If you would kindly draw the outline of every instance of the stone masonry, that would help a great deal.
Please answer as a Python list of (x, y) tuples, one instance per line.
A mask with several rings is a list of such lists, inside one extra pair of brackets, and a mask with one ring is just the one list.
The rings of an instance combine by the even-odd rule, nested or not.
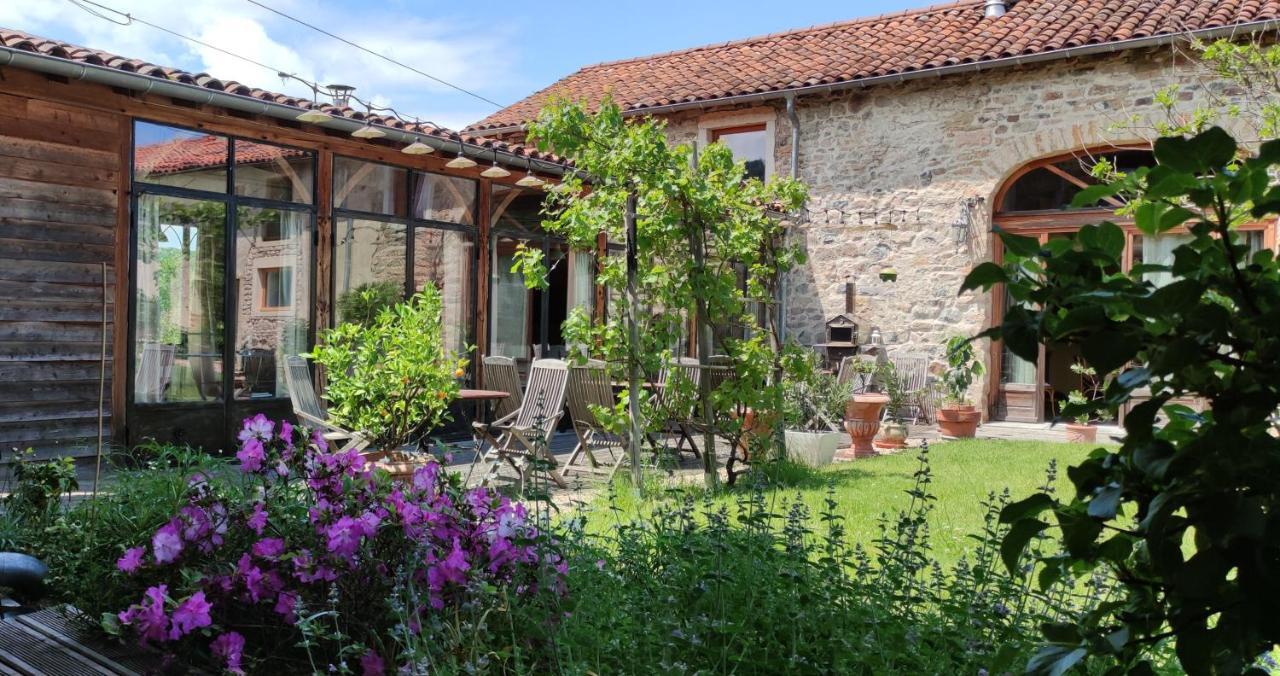
[[(856, 314), (864, 342), (871, 327), (879, 328), (890, 349), (939, 359), (948, 336), (981, 332), (991, 321), (991, 301), (986, 295), (957, 293), (967, 270), (990, 258), (992, 201), (1004, 182), (1018, 168), (1040, 158), (1118, 143), (1142, 141), (1144, 135), (1125, 122), (1133, 116), (1163, 119), (1164, 115), (1153, 103), (1153, 94), (1171, 84), (1182, 85), (1180, 105), (1188, 109), (1209, 104), (1206, 86), (1219, 95), (1232, 93), (1221, 83), (1204, 84), (1193, 65), (1181, 62), (1166, 48), (914, 81), (797, 99), (800, 134), (797, 176), (811, 188), (808, 209), (792, 232), (807, 251), (809, 263), (790, 277), (786, 301), (787, 336), (804, 344), (823, 342), (824, 320), (844, 310), (846, 281), (857, 284)], [(718, 117), (735, 119), (755, 114), (770, 118), (774, 132), (774, 172), (784, 176), (790, 172), (791, 130), (782, 102), (682, 112), (667, 116), (672, 141), (691, 142)], [(886, 267), (898, 271), (897, 282), (881, 282), (879, 272)], [(985, 378), (971, 394), (977, 403), (987, 399)]]

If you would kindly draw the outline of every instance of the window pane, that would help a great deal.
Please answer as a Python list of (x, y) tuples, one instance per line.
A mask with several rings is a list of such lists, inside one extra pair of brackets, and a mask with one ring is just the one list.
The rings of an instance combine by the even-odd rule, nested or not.
[[(234, 376), (235, 397), (239, 399), (282, 397), (288, 394), (284, 377), (285, 357), (307, 352), (311, 302), (310, 277), (311, 259), (310, 214), (293, 210), (240, 207), (237, 212), (236, 247), (236, 360)], [(261, 237), (262, 232), (285, 233), (281, 237), (273, 239)]]
[(492, 279), (491, 284), (492, 307), (490, 336), (491, 340), (489, 354), (528, 360), (532, 355), (531, 343), (534, 332), (530, 329), (532, 321), (530, 299), (532, 294), (525, 286), (522, 273), (511, 271), (516, 248), (522, 241), (509, 237), (495, 237), (492, 255), (491, 268)]
[(745, 163), (745, 175), (750, 178), (765, 179), (765, 158), (768, 145), (766, 131), (762, 126), (737, 130), (724, 130), (713, 133), (713, 141), (718, 142), (728, 147), (732, 151), (734, 159)]
[(135, 402), (144, 403), (220, 400), (222, 393), (223, 353), (225, 329), (224, 308), (226, 207), (221, 203), (144, 194), (138, 201), (137, 228), (137, 301), (134, 388)]
[(413, 278), (415, 290), (421, 290), (429, 283), (441, 292), (443, 304), (442, 320), (445, 348), (462, 355), (472, 340), (471, 329), (475, 307), (472, 297), (473, 266), (475, 258), (474, 242), (469, 234), (455, 231), (418, 227), (414, 234)]
[(413, 218), (471, 225), (475, 224), (477, 185), (474, 180), (426, 173), (414, 173), (414, 194)]
[(403, 298), (405, 285), (406, 227), (395, 223), (340, 217), (335, 219), (335, 243), (334, 272), (337, 318), (339, 322), (349, 320), (357, 308), (361, 291), (370, 290), (380, 291), (380, 295)]
[(334, 157), (334, 189), (333, 203), (336, 208), (403, 217), (406, 209), (407, 169), (341, 157)]
[(495, 184), (492, 189), (491, 210), (491, 224), (496, 228), (523, 233), (534, 234), (541, 233), (543, 193), (539, 190), (528, 190), (520, 188)]
[[(1184, 234), (1163, 234), (1155, 237), (1139, 236), (1134, 238), (1133, 264), (1162, 265), (1171, 266), (1174, 262), (1174, 250), (1192, 240), (1192, 236)], [(1170, 283), (1175, 279), (1171, 271), (1145, 272), (1143, 278), (1151, 282), (1157, 287), (1161, 287)]]
[(134, 180), (221, 193), (226, 193), (228, 153), (228, 141), (226, 137), (141, 122), (136, 122), (135, 126), (134, 145)]
[(235, 188), (238, 195), (305, 204), (312, 204), (312, 191), (315, 159), (311, 152), (298, 149), (241, 140), (235, 140), (235, 157), (236, 165)]

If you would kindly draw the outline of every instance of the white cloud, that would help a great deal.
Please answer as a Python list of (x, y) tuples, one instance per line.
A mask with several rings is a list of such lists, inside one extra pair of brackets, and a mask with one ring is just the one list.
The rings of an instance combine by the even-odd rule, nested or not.
[[(101, 4), (267, 65), (324, 84), (338, 82), (357, 86), (357, 96), (395, 107), (398, 111), (457, 128), (491, 113), (493, 107), (413, 72), (356, 49), (241, 0), (100, 0)], [(481, 94), (511, 84), (509, 70), (512, 53), (507, 34), (491, 25), (466, 26), (444, 21), (430, 21), (402, 12), (378, 11), (359, 6), (339, 6), (291, 0), (276, 0), (267, 4), (426, 72)], [(273, 72), (217, 50), (197, 45), (136, 22), (127, 26), (116, 25), (65, 0), (12, 0), (0, 3), (0, 25), (145, 60), (238, 81), (253, 86), (305, 96), (308, 88), (297, 83), (282, 83)], [(125, 22), (125, 17), (81, 3), (108, 17)]]

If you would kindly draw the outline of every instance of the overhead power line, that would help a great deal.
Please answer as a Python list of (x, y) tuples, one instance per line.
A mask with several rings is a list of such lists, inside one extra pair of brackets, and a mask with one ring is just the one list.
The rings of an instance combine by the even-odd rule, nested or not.
[(435, 76), (383, 54), (370, 49), (315, 25), (276, 9), (256, 0), (247, 0), (247, 2), (341, 42), (362, 51), (448, 87), (499, 108), (507, 107), (491, 99)]

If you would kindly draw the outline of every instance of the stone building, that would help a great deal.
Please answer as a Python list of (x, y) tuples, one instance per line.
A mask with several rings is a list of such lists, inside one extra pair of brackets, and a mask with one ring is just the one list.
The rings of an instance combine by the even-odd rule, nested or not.
[[(471, 126), (470, 132), (520, 140), (524, 124), (553, 96), (596, 102), (608, 94), (629, 114), (663, 117), (673, 141), (691, 143), (725, 142), (756, 176), (793, 175), (809, 185), (811, 200), (792, 233), (806, 248), (809, 263), (790, 277), (783, 302), (788, 337), (805, 344), (821, 343), (825, 320), (844, 311), (850, 287), (863, 344), (875, 334), (895, 353), (939, 358), (949, 335), (973, 335), (999, 320), (1004, 295), (956, 295), (965, 273), (978, 263), (1000, 257), (991, 224), (1046, 238), (1114, 216), (1114, 207), (1068, 210), (1072, 195), (1092, 180), (1086, 169), (1099, 156), (1127, 167), (1151, 162), (1149, 135), (1140, 130), (1166, 115), (1155, 94), (1175, 84), (1180, 111), (1241, 99), (1241, 93), (1221, 81), (1207, 80), (1185, 53), (1190, 38), (1241, 37), (1275, 29), (1280, 3), (1194, 0), (969, 0), (954, 4), (810, 28), (588, 67)], [(1054, 402), (1079, 385), (1069, 368), (1078, 355), (1050, 348), (1034, 365), (1004, 353), (999, 345), (983, 345), (990, 377), (971, 393), (992, 418), (1037, 421), (1053, 416)], [(1156, 262), (1176, 244), (1178, 234), (1146, 241), (1128, 224), (1128, 259)], [(1275, 225), (1248, 225), (1250, 245), (1276, 247)], [(882, 271), (897, 271), (897, 281), (883, 281)]]

